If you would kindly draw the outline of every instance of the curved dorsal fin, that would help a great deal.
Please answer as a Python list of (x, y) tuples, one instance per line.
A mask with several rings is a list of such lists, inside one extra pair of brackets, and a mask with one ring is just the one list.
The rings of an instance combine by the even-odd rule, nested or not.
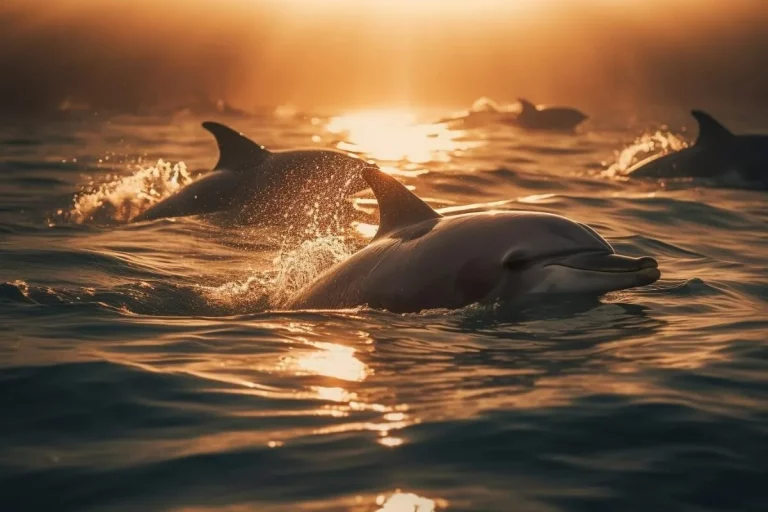
[(698, 110), (692, 110), (690, 114), (697, 120), (699, 127), (699, 133), (695, 144), (715, 144), (719, 142), (726, 141), (734, 135), (718, 121), (704, 111)]
[(522, 113), (536, 111), (538, 110), (536, 106), (531, 102), (526, 99), (522, 98), (518, 98), (518, 102), (519, 102), (522, 108), (521, 114)]
[(260, 145), (251, 140), (242, 134), (225, 125), (216, 122), (206, 121), (201, 125), (214, 136), (219, 148), (219, 160), (213, 170), (247, 171), (262, 162), (271, 153)]
[(374, 240), (399, 229), (427, 220), (440, 218), (442, 216), (392, 177), (376, 168), (369, 167), (362, 170), (362, 176), (371, 188), (377, 200), (379, 207), (379, 227)]

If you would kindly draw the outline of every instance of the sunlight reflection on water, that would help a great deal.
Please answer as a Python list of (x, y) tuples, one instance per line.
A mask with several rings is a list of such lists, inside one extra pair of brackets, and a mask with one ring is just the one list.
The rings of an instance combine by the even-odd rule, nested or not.
[(399, 490), (389, 496), (379, 495), (376, 500), (376, 504), (381, 507), (375, 512), (435, 512), (439, 508), (445, 508), (448, 504), (442, 500), (434, 500), (411, 493), (404, 493)]
[[(461, 141), (425, 136), (428, 126), (393, 134), (393, 141), (375, 141), (376, 128), (363, 120), (342, 135), (346, 115), (332, 123), (341, 138), (362, 151), (414, 155), (381, 166), (446, 214), (495, 209), (531, 209), (563, 214), (596, 226), (618, 250), (656, 256), (667, 277), (659, 285), (612, 294), (592, 303), (540, 304), (522, 311), (496, 305), (400, 316), (366, 308), (344, 311), (274, 311), (274, 301), (353, 252), (360, 237), (314, 237), (304, 245), (282, 244), (283, 234), (219, 225), (213, 220), (184, 219), (107, 229), (88, 224), (38, 231), (4, 212), (2, 264), (6, 282), (0, 291), (11, 341), (3, 354), (9, 366), (5, 393), (18, 426), (7, 429), (20, 465), (10, 477), (28, 479), (28, 489), (52, 490), (74, 503), (104, 496), (94, 507), (110, 507), (118, 477), (137, 500), (132, 509), (147, 509), (140, 496), (168, 496), (168, 507), (187, 510), (187, 503), (228, 500), (243, 510), (341, 510), (352, 512), (495, 510), (550, 508), (548, 491), (567, 481), (575, 485), (563, 492), (614, 492), (617, 510), (631, 508), (638, 497), (631, 492), (639, 470), (667, 505), (685, 508), (677, 492), (701, 496), (721, 475), (733, 484), (760, 469), (760, 412), (765, 410), (764, 375), (764, 198), (752, 192), (687, 189), (675, 191), (574, 175), (574, 169), (601, 169), (617, 155), (625, 167), (653, 152), (678, 150), (673, 138), (651, 132), (617, 154), (616, 140), (634, 141), (634, 131), (589, 135), (581, 154), (546, 151), (578, 145), (571, 139), (546, 139), (501, 130), (484, 139), (482, 130), (465, 132), (484, 148), (451, 158), (451, 163), (418, 163), (425, 151), (450, 152)], [(50, 180), (77, 180), (68, 167), (39, 173), (45, 180), (27, 196), (7, 194), (13, 208), (71, 208), (72, 193), (81, 184), (46, 192)], [(216, 150), (206, 134), (190, 130), (194, 143), (151, 147), (151, 154), (207, 170)], [(308, 132), (298, 119), (284, 132), (271, 125), (253, 130), (292, 148), (306, 141)], [(357, 229), (370, 237), (376, 230), (376, 201), (368, 194), (354, 205), (370, 210)], [(509, 483), (522, 480), (531, 487), (528, 507)], [(730, 495), (734, 511), (760, 494)], [(21, 190), (35, 185), (8, 173), (2, 179)], [(388, 126), (416, 125), (409, 116), (395, 117)], [(28, 162), (40, 162), (39, 148), (28, 147)], [(148, 127), (149, 141), (160, 138), (160, 128)], [(551, 471), (553, 459), (574, 461)], [(130, 174), (136, 170), (131, 165), (109, 173)], [(628, 452), (632, 466), (619, 471)], [(655, 510), (649, 494), (642, 506)], [(733, 472), (735, 456), (744, 472)], [(664, 489), (672, 477), (680, 486)], [(174, 182), (172, 172), (159, 177)]]
[(347, 140), (338, 143), (339, 149), (355, 152), (363, 152), (378, 160), (389, 161), (404, 161), (416, 164), (423, 164), (429, 162), (449, 162), (453, 154), (478, 146), (479, 142), (459, 141), (465, 132), (448, 130), (445, 126), (434, 124), (419, 124), (415, 115), (405, 110), (368, 110), (332, 117), (325, 128), (328, 132), (346, 137)]
[(298, 356), (292, 356), (291, 364), (296, 370), (347, 381), (362, 382), (372, 371), (368, 366), (355, 357), (355, 349), (332, 343), (306, 341), (309, 345), (317, 349)]

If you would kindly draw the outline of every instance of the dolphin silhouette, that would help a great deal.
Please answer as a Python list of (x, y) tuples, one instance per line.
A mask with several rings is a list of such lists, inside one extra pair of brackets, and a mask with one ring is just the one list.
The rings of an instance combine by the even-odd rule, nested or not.
[(357, 157), (340, 151), (324, 149), (305, 149), (278, 151), (270, 151), (229, 127), (216, 122), (208, 121), (201, 125), (215, 137), (219, 151), (219, 160), (212, 172), (189, 184), (173, 195), (159, 202), (134, 218), (133, 222), (234, 210), (243, 221), (265, 220), (282, 216), (286, 205), (323, 203), (330, 201), (335, 204), (348, 195), (368, 188), (360, 176), (361, 169), (372, 165)]
[(521, 98), (517, 100), (521, 105), (522, 109), (516, 120), (516, 124), (524, 128), (536, 130), (570, 131), (574, 129), (578, 125), (588, 118), (588, 116), (576, 109), (567, 107), (538, 107), (526, 99)]
[(722, 178), (726, 179), (734, 178), (738, 180), (736, 184), (764, 189), (768, 189), (768, 135), (735, 135), (713, 117), (702, 110), (692, 110), (691, 114), (696, 119), (699, 129), (698, 136), (693, 145), (679, 151), (662, 156), (654, 155), (632, 166), (627, 172), (631, 178), (672, 178), (693, 177), (715, 179)]

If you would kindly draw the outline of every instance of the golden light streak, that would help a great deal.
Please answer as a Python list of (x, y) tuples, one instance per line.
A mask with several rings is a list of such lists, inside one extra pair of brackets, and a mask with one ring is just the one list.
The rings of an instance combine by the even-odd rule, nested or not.
[(465, 132), (447, 129), (444, 125), (418, 123), (415, 115), (407, 110), (387, 109), (359, 111), (330, 118), (325, 130), (344, 138), (337, 145), (338, 149), (365, 154), (377, 160), (415, 164), (423, 164), (429, 162), (449, 162), (454, 153), (479, 146), (478, 142), (459, 141)]
[(302, 372), (353, 382), (362, 382), (372, 371), (367, 365), (355, 357), (355, 349), (338, 344), (321, 342), (311, 342), (311, 345), (317, 349), (294, 357), (289, 365)]

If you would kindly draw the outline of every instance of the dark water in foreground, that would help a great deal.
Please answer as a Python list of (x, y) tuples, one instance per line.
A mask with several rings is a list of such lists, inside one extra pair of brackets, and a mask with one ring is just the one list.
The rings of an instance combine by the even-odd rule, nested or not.
[(196, 119), (98, 118), (12, 126), (0, 131), (0, 349), (0, 510), (368, 511), (391, 512), (473, 511), (766, 510), (768, 499), (768, 276), (768, 205), (766, 193), (701, 187), (695, 183), (633, 183), (616, 178), (643, 149), (677, 145), (682, 141), (668, 133), (638, 128), (592, 127), (575, 136), (531, 135), (507, 128), (454, 131), (410, 123), (404, 115), (382, 114), (333, 118), (234, 120), (230, 123), (270, 148), (318, 145), (363, 151), (437, 207), (508, 208), (556, 212), (592, 225), (622, 253), (657, 257), (663, 274), (657, 284), (596, 299), (532, 304), (522, 311), (500, 306), (399, 315), (365, 309), (329, 312), (279, 312), (279, 303), (294, 289), (365, 242), (366, 226), (328, 234), (311, 228), (315, 205), (306, 205), (289, 230), (231, 226), (221, 219), (186, 219), (129, 225), (122, 221), (216, 162), (216, 148)]

